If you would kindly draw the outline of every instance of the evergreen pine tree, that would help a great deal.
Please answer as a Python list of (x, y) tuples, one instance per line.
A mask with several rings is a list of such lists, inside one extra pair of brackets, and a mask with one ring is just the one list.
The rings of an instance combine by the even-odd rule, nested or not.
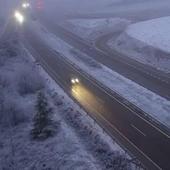
[(49, 106), (46, 96), (41, 92), (40, 91), (37, 97), (36, 110), (37, 111), (33, 121), (33, 128), (31, 132), (33, 139), (43, 139), (48, 137), (52, 135), (52, 129), (48, 128), (51, 124), (52, 126), (52, 120), (50, 119), (50, 115), (52, 111), (52, 110)]

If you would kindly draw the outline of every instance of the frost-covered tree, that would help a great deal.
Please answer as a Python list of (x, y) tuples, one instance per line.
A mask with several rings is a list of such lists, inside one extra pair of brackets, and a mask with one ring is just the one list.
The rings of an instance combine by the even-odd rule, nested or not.
[(54, 131), (54, 129), (52, 127), (53, 123), (50, 117), (50, 116), (52, 112), (52, 108), (50, 107), (46, 97), (43, 92), (39, 92), (37, 98), (36, 109), (36, 113), (33, 122), (33, 128), (31, 132), (33, 139), (45, 139), (53, 135)]

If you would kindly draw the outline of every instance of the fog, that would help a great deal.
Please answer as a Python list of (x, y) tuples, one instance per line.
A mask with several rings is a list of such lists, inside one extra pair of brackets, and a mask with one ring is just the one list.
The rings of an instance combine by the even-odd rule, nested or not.
[(44, 5), (44, 10), (43, 12), (51, 16), (55, 15), (55, 17), (61, 17), (65, 16), (70, 17), (74, 16), (75, 17), (101, 17), (106, 17), (104, 16), (110, 17), (121, 16), (119, 17), (127, 18), (133, 20), (143, 20), (153, 18), (170, 15), (170, 0), (83, 0), (45, 0), (43, 1)]
[[(39, 2), (43, 3), (43, 7), (42, 14), (50, 17), (51, 18), (55, 16), (57, 20), (57, 18), (61, 18), (66, 17), (66, 18), (75, 17), (79, 18), (80, 17), (88, 17), (92, 18), (97, 17), (101, 18), (108, 17), (119, 17), (128, 19), (133, 20), (145, 20), (158, 17), (170, 15), (170, 0), (30, 0), (33, 4), (34, 7)], [(17, 0), (0, 0), (0, 16), (4, 15), (11, 10), (11, 6), (14, 6), (14, 2), (20, 2)]]

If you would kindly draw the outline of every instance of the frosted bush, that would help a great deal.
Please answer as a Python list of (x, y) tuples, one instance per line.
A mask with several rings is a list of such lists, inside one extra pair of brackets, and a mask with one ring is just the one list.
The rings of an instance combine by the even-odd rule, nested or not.
[(42, 90), (40, 89), (44, 88), (44, 82), (42, 78), (38, 73), (39, 72), (37, 72), (30, 67), (25, 65), (26, 66), (21, 66), (17, 71), (17, 84), (18, 92), (22, 95), (33, 93), (35, 93), (37, 91)]

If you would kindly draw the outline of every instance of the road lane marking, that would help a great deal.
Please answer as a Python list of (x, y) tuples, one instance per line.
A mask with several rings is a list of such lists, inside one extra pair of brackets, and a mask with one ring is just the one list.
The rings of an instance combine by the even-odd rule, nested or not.
[[(76, 72), (78, 72), (81, 76), (90, 81), (93, 85), (98, 87), (100, 89), (106, 94), (112, 98), (112, 99), (117, 101), (120, 104), (130, 111), (138, 117), (144, 121), (149, 125), (158, 131), (163, 135), (167, 137), (169, 140), (170, 138), (170, 136), (154, 125), (149, 122), (149, 121), (145, 119), (137, 113), (134, 111), (129, 107), (123, 103), (121, 102), (117, 99), (112, 94), (108, 93), (105, 89), (106, 89), (112, 92), (112, 91), (114, 92), (113, 90), (109, 88), (105, 85), (97, 80), (92, 76), (84, 71), (78, 66), (74, 64), (71, 60), (67, 59), (60, 53), (59, 53), (61, 60), (68, 65)], [(51, 52), (55, 55), (57, 55), (55, 50), (49, 47), (50, 48), (49, 51)], [(119, 93), (116, 94), (118, 94), (123, 98)], [(32, 47), (31, 47), (32, 49), (34, 48)], [(55, 57), (54, 58), (55, 60)], [(79, 71), (80, 70), (82, 71)]]
[[(139, 152), (148, 160), (155, 166), (160, 170), (163, 170), (154, 162), (153, 162), (151, 158), (150, 158), (142, 151), (132, 142), (124, 135), (112, 124), (104, 117), (94, 108), (90, 106), (90, 105), (85, 99), (84, 103), (91, 108), (91, 109), (94, 113), (98, 113), (96, 114), (102, 118), (100, 119), (103, 119), (106, 123), (107, 121), (107, 124), (117, 131), (117, 133), (121, 136), (128, 142)], [(99, 122), (100, 125), (103, 126), (100, 122), (96, 120), (96, 118), (94, 119), (98, 122)], [(76, 90), (73, 90), (73, 92), (77, 94)]]
[[(106, 94), (112, 98), (112, 99), (117, 101), (120, 104), (130, 111), (138, 117), (144, 121), (158, 131), (164, 136), (168, 138), (169, 140), (170, 138), (170, 136), (154, 125), (144, 118), (134, 111), (129, 107), (123, 103), (122, 103), (111, 94), (106, 91), (105, 89), (107, 89), (114, 92), (114, 91), (107, 87), (105, 87), (105, 85), (101, 83), (92, 76), (88, 74), (80, 68), (78, 66), (74, 67), (72, 63), (74, 63), (68, 59), (68, 60), (62, 57), (62, 60), (74, 70), (77, 72), (83, 77), (93, 83), (93, 85), (97, 86), (100, 89)], [(56, 52), (52, 51), (50, 51), (54, 53)], [(91, 79), (95, 79), (95, 81), (93, 80)], [(80, 69), (81, 71), (81, 72), (79, 71)], [(60, 55), (62, 56), (61, 53)], [(121, 95), (120, 96), (123, 98)]]
[[(117, 131), (117, 133), (125, 139), (130, 144), (140, 153), (156, 167), (160, 170), (162, 169), (154, 162), (153, 162), (151, 158), (150, 158), (142, 151), (125, 136), (112, 124), (99, 113), (94, 108), (90, 108), (97, 113), (98, 113), (98, 117), (99, 116), (110, 126)], [(49, 66), (44, 59), (44, 58), (41, 57), (41, 61), (42, 60), (45, 67), (51, 71), (51, 75), (52, 73), (54, 77), (55, 76), (59, 78), (58, 76), (53, 69), (49, 67)], [(103, 126), (100, 122), (95, 119), (98, 123), (99, 122), (100, 125)], [(87, 102), (85, 103), (90, 106)], [(32, 46), (31, 48), (33, 49)], [(84, 75), (83, 76), (84, 78)]]
[(136, 125), (131, 124), (131, 128), (132, 127), (141, 134), (146, 137), (146, 134), (144, 133), (135, 126)]

